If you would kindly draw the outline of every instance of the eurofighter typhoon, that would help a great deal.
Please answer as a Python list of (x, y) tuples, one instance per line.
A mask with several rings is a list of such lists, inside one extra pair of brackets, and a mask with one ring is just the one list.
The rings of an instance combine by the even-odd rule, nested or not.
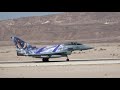
[(11, 37), (11, 38), (16, 47), (17, 56), (29, 56), (38, 58), (42, 58), (43, 63), (44, 62), (48, 62), (50, 58), (56, 58), (65, 57), (67, 58), (66, 61), (69, 61), (68, 55), (71, 55), (72, 53), (72, 51), (78, 50), (82, 51), (83, 50), (87, 50), (92, 49), (94, 48), (89, 46), (76, 42), (69, 42), (62, 44), (48, 46), (40, 47), (39, 48), (31, 45), (30, 44), (15, 36)]

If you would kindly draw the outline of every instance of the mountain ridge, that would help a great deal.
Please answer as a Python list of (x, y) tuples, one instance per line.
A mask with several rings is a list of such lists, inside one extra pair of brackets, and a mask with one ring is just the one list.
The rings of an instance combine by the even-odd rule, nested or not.
[(51, 15), (41, 16), (22, 17), (21, 18), (5, 20), (0, 21), (0, 41), (9, 41), (11, 36), (16, 36), (26, 39), (24, 40), (29, 40), (38, 41), (36, 40), (43, 41), (61, 41), (68, 40), (72, 41), (75, 40), (79, 41), (79, 40), (87, 42), (119, 42), (120, 40), (120, 17), (120, 12), (63, 12), (65, 13)]

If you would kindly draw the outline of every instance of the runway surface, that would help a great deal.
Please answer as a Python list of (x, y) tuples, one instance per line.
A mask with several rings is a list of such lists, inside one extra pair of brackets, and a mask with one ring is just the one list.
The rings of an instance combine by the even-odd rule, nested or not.
[(85, 60), (87, 59), (83, 60), (73, 59), (69, 61), (63, 61), (65, 60), (59, 61), (61, 60), (57, 61), (51, 61), (47, 62), (37, 61), (19, 61), (21, 62), (17, 61), (0, 61), (0, 67), (25, 67), (40, 66), (52, 66), (67, 65), (88, 65), (92, 64), (90, 65), (94, 64), (92, 65), (97, 64), (120, 64), (120, 59), (93, 59)]

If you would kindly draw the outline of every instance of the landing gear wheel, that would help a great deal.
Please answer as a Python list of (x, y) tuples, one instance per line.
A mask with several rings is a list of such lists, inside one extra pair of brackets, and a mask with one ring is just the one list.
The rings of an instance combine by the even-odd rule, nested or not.
[(49, 58), (43, 58), (42, 61), (45, 62), (49, 62)]
[(66, 61), (69, 61), (68, 55)]
[(66, 59), (66, 61), (69, 61), (69, 59)]

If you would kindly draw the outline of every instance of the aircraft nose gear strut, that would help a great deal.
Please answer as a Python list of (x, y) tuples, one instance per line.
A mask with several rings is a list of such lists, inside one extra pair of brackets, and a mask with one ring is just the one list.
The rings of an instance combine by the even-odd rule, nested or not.
[(69, 61), (68, 55), (66, 61)]

